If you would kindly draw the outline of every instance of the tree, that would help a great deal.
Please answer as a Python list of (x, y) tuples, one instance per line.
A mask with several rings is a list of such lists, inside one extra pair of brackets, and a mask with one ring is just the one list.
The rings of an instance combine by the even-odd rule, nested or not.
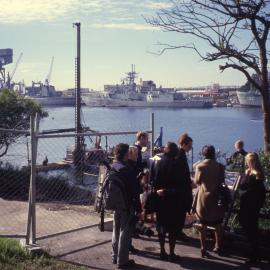
[[(38, 105), (34, 100), (19, 95), (15, 92), (10, 90), (0, 90), (0, 128), (7, 129), (28, 130), (30, 126), (30, 117), (32, 114), (39, 113), (43, 117), (47, 116), (47, 113), (41, 109), (40, 105)], [(10, 145), (16, 141), (16, 140), (23, 135), (9, 132), (4, 132), (0, 130), (0, 157), (4, 156), (7, 152)]]
[[(157, 12), (155, 17), (146, 19), (147, 22), (154, 26), (159, 27), (163, 30), (175, 32), (183, 34), (187, 34), (203, 41), (208, 45), (207, 51), (201, 49), (193, 42), (177, 45), (165, 44), (160, 54), (169, 49), (186, 48), (194, 50), (202, 60), (209, 62), (218, 61), (222, 62), (219, 68), (222, 72), (228, 69), (234, 69), (243, 73), (251, 84), (260, 91), (262, 98), (262, 106), (264, 125), (264, 149), (267, 153), (270, 149), (270, 119), (268, 67), (269, 47), (270, 11), (270, 1), (264, 0), (173, 0), (169, 8), (163, 9)], [(256, 74), (259, 80), (256, 80), (252, 74)]]

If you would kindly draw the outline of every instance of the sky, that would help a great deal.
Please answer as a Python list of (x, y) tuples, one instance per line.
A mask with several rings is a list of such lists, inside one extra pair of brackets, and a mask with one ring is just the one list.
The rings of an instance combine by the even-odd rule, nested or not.
[[(81, 53), (82, 87), (98, 90), (103, 90), (103, 85), (120, 83), (120, 81), (131, 68), (131, 64), (135, 64), (139, 79), (155, 81), (158, 86), (169, 87), (183, 87), (207, 85), (218, 83), (225, 85), (240, 85), (245, 83), (246, 79), (242, 74), (236, 71), (227, 71), (220, 73), (217, 62), (211, 63), (202, 62), (194, 52), (186, 49), (170, 50), (161, 55), (156, 54), (161, 48), (160, 43), (181, 44), (190, 42), (190, 37), (174, 33), (164, 32), (146, 23), (145, 19), (155, 15), (160, 8), (169, 8), (170, 0), (51, 0), (0, 0), (1, 11), (0, 16), (0, 48), (13, 48), (14, 57), (14, 64), (21, 52), (23, 55), (13, 79), (17, 81), (23, 80), (28, 86), (33, 81), (44, 81), (48, 74), (51, 60), (54, 56), (54, 63), (51, 78), (51, 84), (55, 85), (57, 89), (61, 90), (74, 87), (74, 66), (76, 54), (76, 33), (73, 22), (81, 22)], [(208, 50), (202, 42), (196, 39), (196, 44)], [(8, 71), (13, 70), (15, 64), (6, 65)]]

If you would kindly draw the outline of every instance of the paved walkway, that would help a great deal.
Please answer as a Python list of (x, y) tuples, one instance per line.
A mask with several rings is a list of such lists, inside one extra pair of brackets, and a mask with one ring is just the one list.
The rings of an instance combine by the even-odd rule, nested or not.
[[(242, 249), (238, 243), (230, 242), (223, 257), (211, 253), (211, 258), (207, 259), (200, 258), (199, 241), (195, 238), (191, 238), (188, 244), (178, 243), (176, 247), (176, 254), (181, 255), (183, 259), (176, 263), (172, 263), (160, 261), (158, 256), (159, 252), (159, 246), (156, 236), (152, 238), (144, 237), (133, 241), (135, 247), (141, 250), (137, 255), (131, 255), (130, 258), (134, 259), (137, 265), (131, 269), (151, 270), (166, 269), (173, 270), (186, 269), (201, 270), (205, 269), (210, 270), (249, 269), (270, 269), (270, 265), (266, 260), (252, 267), (246, 265)], [(111, 246), (111, 232), (100, 232), (96, 226), (87, 229), (45, 239), (39, 241), (40, 244), (48, 249), (52, 255), (56, 255), (61, 259), (89, 267), (89, 269), (106, 270), (117, 269), (111, 262), (110, 254)]]
[[(103, 270), (108, 270), (115, 269), (115, 266), (111, 264), (111, 232), (100, 232), (97, 226), (99, 219), (96, 213), (90, 212), (89, 206), (74, 206), (62, 204), (37, 204), (37, 230), (38, 244), (52, 255), (58, 256), (60, 259), (83, 265), (90, 269)], [(139, 254), (129, 256), (136, 261), (137, 265), (133, 270), (140, 269), (144, 270), (165, 269), (174, 270), (182, 269), (205, 270), (258, 269), (270, 269), (270, 264), (265, 261), (253, 267), (246, 266), (244, 256), (245, 248), (235, 241), (226, 241), (226, 253), (221, 257), (211, 253), (212, 258), (208, 259), (203, 259), (200, 257), (199, 242), (197, 238), (192, 238), (188, 244), (178, 243), (177, 244), (175, 253), (182, 256), (182, 261), (177, 263), (172, 263), (164, 262), (159, 260), (159, 245), (156, 236), (149, 238), (134, 239), (134, 246), (140, 250)], [(7, 201), (0, 199), (0, 235), (10, 235), (17, 236), (25, 234), (27, 215), (27, 202), (21, 202)], [(270, 252), (266, 255), (270, 256)]]

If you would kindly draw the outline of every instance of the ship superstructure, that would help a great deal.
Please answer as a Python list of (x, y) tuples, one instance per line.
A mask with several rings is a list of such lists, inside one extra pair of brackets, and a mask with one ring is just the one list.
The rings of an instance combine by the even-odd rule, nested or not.
[(75, 104), (75, 97), (62, 95), (64, 93), (60, 91), (56, 91), (55, 87), (50, 83), (54, 60), (54, 56), (52, 58), (48, 74), (45, 79), (44, 83), (40, 81), (36, 82), (32, 81), (32, 85), (28, 87), (25, 87), (25, 95), (30, 97), (34, 99), (40, 104), (43, 106), (74, 106)]
[(161, 86), (157, 87), (153, 80), (143, 81), (142, 79), (138, 85), (135, 81), (138, 74), (135, 70), (135, 65), (132, 65), (131, 71), (125, 74), (128, 75), (123, 79), (122, 79), (120, 84), (112, 85), (104, 85), (104, 91), (100, 91), (98, 96), (97, 92), (90, 92), (82, 97), (84, 103), (89, 106), (124, 107), (200, 107), (212, 107), (212, 103), (210, 100), (202, 99), (200, 100), (184, 99), (182, 95), (176, 92), (175, 88), (164, 88)]
[[(248, 82), (246, 84), (239, 89), (237, 91), (237, 95), (240, 105), (244, 107), (261, 107), (262, 103), (262, 100), (261, 95), (258, 89), (256, 89), (254, 85), (252, 83)], [(255, 80), (259, 83), (259, 80), (258, 76), (254, 74), (252, 77)], [(269, 83), (270, 81), (270, 74), (269, 72), (268, 77)], [(270, 88), (269, 86), (269, 90), (270, 92)]]

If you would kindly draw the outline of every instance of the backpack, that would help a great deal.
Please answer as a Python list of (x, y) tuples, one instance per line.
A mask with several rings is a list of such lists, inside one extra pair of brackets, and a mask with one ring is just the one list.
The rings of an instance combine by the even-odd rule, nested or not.
[(121, 168), (119, 171), (113, 170), (115, 169), (111, 169), (107, 171), (103, 185), (101, 192), (102, 200), (102, 204), (104, 209), (113, 211), (120, 210), (125, 210), (128, 208), (127, 205), (127, 197), (125, 185), (123, 180), (122, 177)]

